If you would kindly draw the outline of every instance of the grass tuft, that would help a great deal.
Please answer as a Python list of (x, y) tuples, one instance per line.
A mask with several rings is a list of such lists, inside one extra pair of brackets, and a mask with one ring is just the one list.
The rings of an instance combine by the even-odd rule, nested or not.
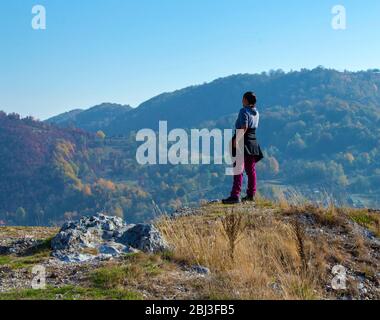
[(156, 255), (149, 255), (141, 253), (126, 255), (122, 264), (118, 264), (111, 262), (104, 267), (97, 269), (90, 273), (90, 279), (91, 285), (97, 288), (105, 290), (116, 288), (123, 288), (128, 284), (135, 284), (156, 276), (160, 274), (166, 266), (166, 262)]
[(0, 300), (141, 300), (142, 298), (141, 294), (127, 290), (115, 289), (110, 289), (104, 290), (95, 288), (91, 288), (72, 286), (63, 286), (65, 287), (58, 288), (48, 287), (44, 290), (40, 289), (40, 290), (27, 289), (14, 291), (7, 293), (0, 293)]
[(27, 268), (27, 269), (31, 268), (35, 265), (40, 264), (49, 259), (51, 252), (51, 238), (44, 240), (38, 245), (32, 248), (26, 252), (21, 256), (14, 255), (10, 255), (0, 256), (0, 266), (6, 266), (13, 270)]

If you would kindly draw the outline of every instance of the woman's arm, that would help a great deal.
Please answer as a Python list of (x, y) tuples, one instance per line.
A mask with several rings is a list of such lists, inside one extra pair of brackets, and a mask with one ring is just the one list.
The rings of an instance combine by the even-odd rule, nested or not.
[[(241, 140), (242, 136), (243, 138), (248, 129), (248, 126), (244, 126), (236, 130), (244, 130), (244, 134), (240, 137)], [(237, 142), (237, 138), (236, 134), (233, 138), (232, 142), (232, 146), (235, 148), (236, 148)], [(239, 141), (240, 143), (240, 140)]]

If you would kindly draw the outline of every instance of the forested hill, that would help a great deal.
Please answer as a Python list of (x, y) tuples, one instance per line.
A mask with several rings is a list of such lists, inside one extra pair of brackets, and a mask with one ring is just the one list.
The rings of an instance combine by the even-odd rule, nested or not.
[(34, 222), (38, 222), (44, 220), (43, 214), (45, 209), (42, 203), (51, 202), (52, 206), (60, 202), (59, 198), (64, 191), (66, 182), (72, 177), (75, 184), (74, 176), (70, 177), (67, 171), (67, 181), (64, 176), (64, 170), (69, 171), (68, 166), (74, 151), (80, 152), (83, 147), (83, 142), (89, 135), (77, 130), (64, 130), (36, 121), (31, 118), (22, 119), (16, 114), (7, 114), (0, 112), (0, 147), (1, 151), (0, 164), (0, 220), (27, 223), (32, 218), (27, 215), (32, 213)]
[(118, 118), (123, 116), (127, 113), (133, 109), (128, 105), (122, 105), (111, 103), (102, 103), (102, 104), (92, 107), (86, 110), (80, 109), (75, 109), (71, 111), (58, 115), (46, 121), (46, 122), (63, 126), (64, 127), (76, 127), (81, 128), (87, 131), (91, 131), (96, 132), (99, 127), (104, 128), (112, 125), (113, 122)]
[[(142, 189), (131, 185), (117, 184), (104, 178), (109, 165), (113, 167), (104, 158), (116, 159), (116, 156), (108, 155), (103, 140), (93, 134), (86, 133), (79, 129), (63, 129), (29, 118), (21, 119), (19, 115), (0, 113), (0, 224), (33, 225), (50, 225), (59, 224), (68, 219), (74, 219), (85, 214), (91, 214), (102, 211), (115, 215), (128, 217), (129, 221), (143, 220), (142, 215), (150, 211), (146, 207), (151, 207)], [(132, 158), (132, 154), (125, 152), (122, 157)], [(132, 180), (135, 175), (131, 174)]]
[[(307, 198), (325, 190), (345, 204), (356, 205), (380, 206), (380, 73), (376, 70), (351, 73), (318, 68), (313, 70), (285, 73), (279, 71), (255, 75), (235, 75), (206, 84), (164, 94), (150, 100), (135, 109), (125, 106), (104, 104), (86, 111), (78, 110), (50, 119), (50, 123), (57, 123), (59, 127), (28, 118), (22, 119), (16, 114), (0, 113), (0, 224), (54, 224), (86, 214), (102, 211), (124, 217), (130, 222), (146, 220), (161, 211), (170, 212), (183, 205), (197, 205), (201, 199), (220, 198), (228, 194), (231, 179), (224, 174), (225, 167), (212, 165), (200, 166), (139, 166), (135, 160), (137, 144), (133, 131), (142, 128), (157, 128), (159, 120), (169, 120), (169, 127), (198, 128), (231, 128), (241, 105), (241, 94), (248, 90), (257, 91), (261, 120), (258, 136), (267, 157), (258, 167), (260, 192), (272, 197), (281, 192), (299, 191)], [(95, 135), (101, 129), (106, 135)], [(76, 126), (92, 133), (72, 128)]]
[[(259, 139), (267, 154), (265, 165), (267, 169), (259, 175), (266, 179), (274, 179), (282, 184), (294, 186), (305, 185), (312, 189), (339, 190), (339, 193), (346, 192), (345, 198), (351, 203), (356, 201), (351, 194), (376, 194), (380, 188), (380, 70), (373, 70), (354, 72), (340, 72), (320, 67), (312, 70), (304, 70), (286, 73), (279, 71), (250, 75), (251, 74), (236, 75), (216, 80), (210, 83), (191, 87), (157, 96), (112, 121), (103, 120), (109, 124), (95, 126), (93, 131), (102, 130), (109, 136), (128, 133), (141, 128), (157, 128), (159, 120), (168, 120), (169, 127), (188, 128), (231, 128), (241, 104), (241, 94), (248, 90), (256, 91), (258, 98), (258, 107), (261, 113), (261, 124), (259, 130)], [(379, 196), (373, 200), (380, 202)]]
[[(279, 71), (252, 75), (248, 74), (236, 75), (216, 80), (212, 82), (160, 95), (143, 103), (137, 108), (114, 117), (109, 117), (103, 114), (96, 127), (95, 123), (92, 131), (103, 130), (107, 135), (122, 134), (141, 128), (157, 128), (159, 120), (168, 120), (169, 126), (181, 128), (198, 127), (206, 123), (213, 123), (226, 117), (237, 112), (241, 105), (241, 95), (248, 90), (256, 91), (259, 100), (257, 105), (264, 114), (264, 120), (268, 119), (265, 127), (271, 132), (275, 128), (281, 128), (290, 121), (302, 120), (309, 128), (321, 121), (331, 123), (337, 123), (344, 119), (343, 125), (351, 122), (369, 126), (378, 125), (380, 102), (380, 73), (376, 70), (357, 72), (341, 72), (319, 68), (287, 73)], [(61, 119), (58, 122), (56, 117), (48, 121), (62, 125), (74, 125), (86, 129), (86, 121), (72, 121), (72, 119)], [(89, 109), (94, 114), (97, 110)], [(227, 123), (219, 121), (218, 125)]]

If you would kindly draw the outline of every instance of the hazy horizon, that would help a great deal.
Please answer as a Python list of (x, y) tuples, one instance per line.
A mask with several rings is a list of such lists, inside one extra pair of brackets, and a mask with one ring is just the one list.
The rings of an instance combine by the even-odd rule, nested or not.
[[(211, 83), (219, 79), (231, 77), (232, 76), (243, 75), (243, 73), (237, 73), (219, 77), (211, 80), (189, 85), (185, 87), (180, 88), (176, 88), (170, 91), (166, 91), (159, 93), (156, 95), (143, 100), (136, 105), (132, 105), (127, 102), (111, 101), (100, 101), (92, 105), (87, 105), (68, 107), (63, 111), (58, 113), (53, 113), (43, 118), (41, 118), (31, 113), (25, 114), (19, 113), (13, 110), (7, 110), (0, 105), (0, 111), (4, 111), (8, 113), (12, 113), (14, 112), (20, 114), (21, 117), (31, 116), (39, 120), (44, 121), (61, 114), (67, 113), (76, 110), (87, 110), (100, 105), (105, 104), (113, 104), (129, 106), (135, 109), (145, 102), (162, 94), (169, 93), (188, 88), (194, 86)], [(365, 70), (361, 69), (357, 70), (350, 70), (348, 69), (340, 70), (332, 68), (327, 68), (324, 66), (319, 65), (314, 68), (309, 69), (305, 68), (301, 68), (297, 70), (272, 69), (254, 73), (245, 73), (252, 75), (256, 74), (260, 74), (264, 72), (276, 71), (281, 70), (286, 73), (293, 72), (298, 72), (303, 69), (312, 70), (319, 67), (340, 72), (365, 72), (374, 69), (379, 69), (375, 67)]]
[(312, 69), (320, 65), (342, 71), (347, 70), (356, 71), (378, 68), (378, 57), (380, 53), (380, 41), (375, 41), (380, 25), (376, 12), (380, 12), (380, 2), (369, 1), (365, 4), (352, 0), (346, 0), (341, 3), (346, 8), (347, 26), (345, 30), (334, 30), (332, 23), (334, 16), (331, 9), (338, 4), (335, 0), (322, 0), (317, 3), (308, 3), (302, 0), (295, 0), (290, 3), (272, 0), (265, 3), (249, 0), (194, 1), (190, 2), (144, 0), (137, 2), (114, 0), (105, 2), (84, 0), (80, 2), (69, 0), (64, 2), (45, 0), (37, 2), (46, 8), (46, 30), (34, 30), (30, 24), (33, 18), (32, 9), (37, 3), (33, 0), (19, 2), (4, 0), (1, 6), (6, 14), (0, 20), (0, 38), (4, 49), (0, 53), (0, 108), (7, 112), (16, 112), (24, 116), (31, 115), (43, 119), (78, 108), (87, 108), (105, 101), (130, 105), (135, 108), (143, 102), (157, 95), (236, 74), (248, 73), (252, 74), (275, 69), (291, 70)]

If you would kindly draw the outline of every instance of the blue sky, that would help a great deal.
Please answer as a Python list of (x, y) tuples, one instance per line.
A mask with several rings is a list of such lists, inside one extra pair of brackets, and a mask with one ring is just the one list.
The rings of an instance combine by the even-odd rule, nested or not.
[[(254, 73), (280, 68), (285, 70), (315, 67), (321, 65), (341, 70), (356, 70), (380, 67), (380, 1), (376, 0), (265, 0), (44, 0), (0, 0), (0, 110), (35, 116), (41, 119), (78, 107), (89, 107), (102, 102), (112, 102), (130, 104), (135, 108), (140, 103), (160, 93), (210, 81), (220, 77), (238, 73)], [(344, 5), (347, 11), (347, 30), (335, 30), (331, 28), (332, 7), (338, 4)], [(47, 13), (47, 29), (43, 31), (32, 30), (32, 7), (37, 4), (45, 5)]]

